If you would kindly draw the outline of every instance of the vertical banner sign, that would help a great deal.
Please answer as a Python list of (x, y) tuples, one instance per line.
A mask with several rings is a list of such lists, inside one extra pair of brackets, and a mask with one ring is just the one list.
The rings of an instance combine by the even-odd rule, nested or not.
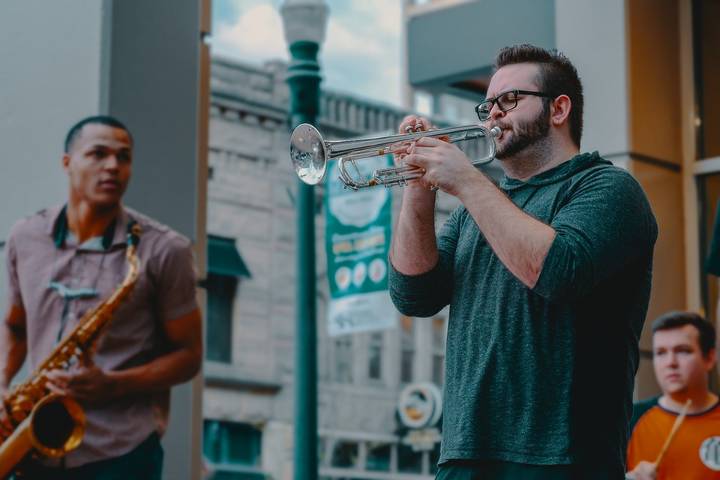
[[(338, 178), (337, 162), (331, 162), (327, 176), (325, 201), (326, 221), (326, 245), (330, 299), (328, 309), (328, 330), (330, 337), (342, 334), (391, 328), (396, 325), (396, 312), (388, 294), (388, 257), (391, 234), (392, 196), (390, 191), (382, 186), (355, 191), (345, 188)], [(390, 165), (390, 156), (359, 160), (358, 166), (363, 174)]]

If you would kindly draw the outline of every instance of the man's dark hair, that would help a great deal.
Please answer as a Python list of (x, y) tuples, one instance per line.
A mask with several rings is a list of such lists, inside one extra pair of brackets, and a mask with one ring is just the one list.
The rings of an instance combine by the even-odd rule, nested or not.
[(99, 115), (97, 116), (92, 116), (84, 118), (71, 127), (66, 136), (64, 146), (64, 152), (69, 153), (75, 141), (79, 136), (84, 126), (91, 124), (105, 125), (106, 126), (122, 129), (127, 133), (132, 143), (132, 135), (126, 126), (120, 121), (114, 117), (105, 115)]
[[(548, 50), (528, 44), (523, 44), (502, 48), (496, 56), (495, 65), (496, 69), (509, 65), (523, 63), (529, 63), (538, 64), (540, 72), (537, 81), (540, 90), (556, 97), (563, 94), (567, 95), (572, 103), (569, 118), (570, 135), (575, 145), (579, 148), (582, 135), (583, 123), (583, 109), (584, 101), (582, 85), (576, 69), (566, 56), (554, 49)], [(549, 106), (552, 99), (542, 98), (545, 112), (549, 111)]]
[(715, 348), (716, 336), (715, 329), (711, 323), (707, 321), (700, 315), (693, 312), (674, 311), (663, 314), (652, 323), (652, 334), (656, 333), (657, 331), (675, 329), (687, 325), (692, 325), (699, 331), (699, 343), (703, 356), (707, 356), (710, 351)]

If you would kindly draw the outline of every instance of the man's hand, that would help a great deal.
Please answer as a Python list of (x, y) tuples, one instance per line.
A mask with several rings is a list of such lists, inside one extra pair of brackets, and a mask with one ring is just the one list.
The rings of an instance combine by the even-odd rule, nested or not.
[(6, 437), (10, 435), (13, 430), (13, 426), (9, 419), (8, 414), (5, 409), (5, 398), (8, 392), (7, 387), (0, 386), (0, 434), (2, 437)]
[(4, 398), (9, 392), (9, 386), (14, 376), (20, 369), (25, 359), (27, 348), (25, 325), (25, 312), (22, 306), (13, 304), (9, 306), (3, 321), (0, 321), (0, 432), (4, 437), (12, 432), (13, 426), (9, 418), (9, 412), (5, 411)]
[[(400, 134), (405, 134), (431, 130), (432, 126), (428, 119), (414, 115), (408, 115), (402, 120), (398, 130)], [(400, 167), (408, 165), (406, 161), (408, 154), (412, 153), (416, 142), (406, 143), (404, 142), (393, 149), (395, 160), (395, 164)], [(427, 195), (430, 191), (431, 185), (425, 181), (422, 177), (420, 179), (408, 181), (408, 186), (410, 191), (416, 190), (422, 192)]]
[(455, 145), (437, 138), (425, 137), (414, 143), (404, 161), (409, 164), (417, 166), (426, 170), (422, 180), (426, 183), (437, 187), (454, 196), (458, 196), (461, 192), (463, 187), (472, 183), (473, 179), (482, 175), (472, 164), (466, 155)]
[(627, 473), (627, 478), (630, 478), (634, 480), (655, 480), (657, 473), (655, 464), (650, 462), (645, 461), (641, 461), (632, 471)]
[(48, 372), (46, 386), (50, 391), (59, 395), (70, 396), (82, 403), (93, 405), (99, 405), (117, 396), (117, 384), (113, 376), (93, 364), (80, 366), (69, 371), (55, 370)]

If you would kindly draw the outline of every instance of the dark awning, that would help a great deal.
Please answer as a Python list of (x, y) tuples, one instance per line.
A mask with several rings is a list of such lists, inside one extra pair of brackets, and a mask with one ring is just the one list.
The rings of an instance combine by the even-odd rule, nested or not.
[(457, 2), (453, 7), (424, 10), (408, 17), (406, 32), (407, 58), (407, 72), (409, 83), (413, 86), (434, 93), (448, 93), (477, 101), (483, 99), (492, 73), (496, 54), (504, 46), (522, 43), (529, 43), (546, 48), (556, 48), (556, 0), (488, 0), (471, 2)]
[(208, 235), (208, 272), (218, 275), (239, 277), (243, 276), (248, 278), (252, 276), (236, 247), (234, 239), (230, 238), (213, 235)]

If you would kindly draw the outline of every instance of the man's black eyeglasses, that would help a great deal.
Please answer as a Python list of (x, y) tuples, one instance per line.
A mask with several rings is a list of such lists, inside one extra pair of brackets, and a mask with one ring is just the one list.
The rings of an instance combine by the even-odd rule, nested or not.
[(548, 93), (523, 90), (519, 90), (515, 89), (504, 92), (492, 98), (488, 98), (476, 106), (475, 110), (480, 121), (486, 121), (489, 117), (494, 104), (496, 104), (501, 112), (506, 112), (517, 107), (518, 99), (519, 95), (531, 95), (549, 98), (553, 98), (556, 96)]

